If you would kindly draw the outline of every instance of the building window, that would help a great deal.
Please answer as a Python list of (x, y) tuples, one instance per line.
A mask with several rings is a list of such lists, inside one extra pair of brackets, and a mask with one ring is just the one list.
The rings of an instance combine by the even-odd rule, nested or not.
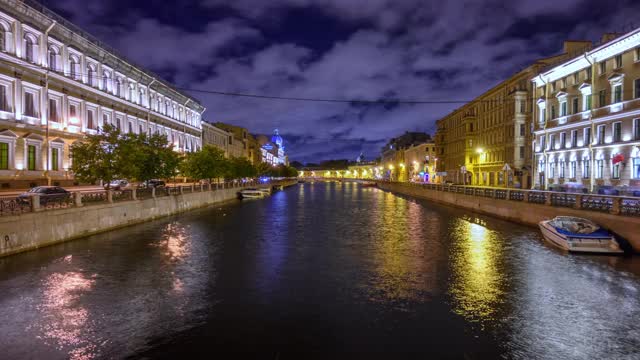
[(612, 178), (615, 179), (619, 179), (620, 177), (620, 163), (615, 163), (617, 164), (612, 164)]
[(640, 157), (636, 158), (633, 158), (633, 166), (632, 170), (633, 172), (632, 174), (633, 178), (638, 179), (640, 179)]
[(48, 113), (49, 121), (58, 122), (59, 122), (58, 111), (57, 106), (58, 102), (54, 99), (49, 99), (49, 109)]
[(592, 106), (592, 94), (583, 96), (583, 109), (584, 111), (589, 110), (591, 110)]
[(615, 69), (618, 69), (622, 67), (622, 55), (620, 54), (618, 55), (616, 55), (614, 59), (615, 59)]
[(550, 134), (549, 137), (550, 148), (551, 150), (555, 150), (556, 148), (555, 144), (556, 145), (555, 141), (556, 139), (555, 134)]
[(59, 169), (59, 149), (57, 148), (52, 148), (51, 151), (51, 170), (56, 171), (60, 170)]
[(545, 148), (545, 141), (546, 137), (544, 135), (540, 137), (540, 151), (543, 151)]
[(549, 178), (554, 178), (555, 176), (555, 166), (556, 168), (555, 162), (549, 162)]
[(637, 118), (633, 120), (633, 124), (634, 140), (640, 140), (640, 118)]
[(69, 107), (69, 114), (70, 120), (75, 121), (77, 121), (77, 109), (76, 105), (70, 104)]
[(134, 123), (130, 122), (128, 124), (128, 133), (133, 133), (133, 124)]
[(640, 98), (640, 78), (634, 80), (634, 98)]
[(572, 108), (573, 106), (572, 113), (575, 114), (579, 112), (579, 102), (577, 97), (572, 99)]
[(33, 63), (35, 62), (34, 53), (34, 49), (35, 45), (34, 42), (30, 36), (25, 36), (25, 56), (26, 60)]
[(606, 91), (604, 90), (600, 90), (599, 93), (599, 106), (602, 107), (606, 105)]
[(589, 81), (591, 78), (591, 73), (592, 69), (590, 68), (588, 68), (584, 70), (585, 74), (585, 81)]
[(600, 159), (601, 160), (596, 160), (596, 178), (601, 179), (603, 178), (604, 170), (604, 161)]
[(622, 101), (622, 84), (617, 84), (613, 86), (613, 103), (618, 103)]
[(622, 140), (621, 133), (621, 122), (615, 122), (613, 125), (613, 142), (619, 142)]
[(0, 111), (10, 111), (9, 107), (7, 86), (5, 85), (0, 84)]
[(562, 160), (558, 163), (560, 164), (559, 171), (559, 178), (565, 178), (565, 169), (566, 165), (564, 160)]
[(588, 158), (584, 158), (582, 162), (583, 166), (583, 172), (582, 177), (585, 178), (585, 179), (590, 177), (590, 159)]
[(36, 169), (36, 146), (34, 145), (28, 145), (27, 150), (27, 169), (31, 171), (37, 170)]
[(567, 114), (567, 101), (564, 101), (560, 103), (560, 116), (566, 116)]
[(97, 79), (96, 72), (95, 68), (91, 65), (87, 67), (87, 71), (88, 81), (87, 81), (89, 85), (94, 87), (97, 86)]
[(9, 168), (9, 144), (7, 143), (0, 142), (0, 170), (8, 170)]
[(520, 155), (520, 159), (524, 159), (525, 157), (525, 148), (524, 146), (520, 146), (520, 150), (519, 151)]
[(95, 129), (94, 114), (95, 113), (91, 110), (88, 110), (87, 113), (87, 129)]
[(6, 51), (6, 46), (5, 39), (6, 33), (4, 28), (1, 24), (0, 26), (0, 51)]
[(139, 125), (139, 134), (145, 133), (144, 132), (143, 125)]
[(48, 64), (50, 69), (55, 70), (53, 71), (57, 70), (57, 52), (54, 47), (50, 47), (48, 51), (48, 56), (49, 54), (48, 60)]
[(591, 142), (591, 128), (586, 128), (584, 129), (583, 138), (583, 146), (588, 146)]
[(635, 61), (640, 61), (640, 47), (637, 47), (635, 50)]
[(573, 74), (573, 85), (578, 84), (579, 80), (579, 73), (577, 72)]
[(25, 92), (24, 97), (24, 115), (32, 117), (36, 117), (35, 106), (35, 99), (33, 93)]
[(570, 147), (574, 148), (577, 147), (577, 130), (572, 130), (571, 132)]
[(555, 119), (556, 117), (555, 107), (553, 104), (551, 107), (551, 119)]
[(565, 132), (561, 132), (563, 133), (560, 133), (560, 148), (566, 148), (566, 136)]
[(573, 160), (575, 161), (570, 161), (570, 177), (571, 179), (575, 179), (576, 177), (577, 161)]
[(115, 91), (115, 95), (119, 97), (121, 96), (121, 91), (122, 83), (120, 79), (121, 78), (117, 78), (116, 80)]
[(520, 136), (525, 136), (526, 134), (526, 128), (525, 124), (520, 124)]
[(599, 74), (604, 74), (606, 71), (606, 61), (603, 61), (599, 63)]
[(76, 66), (77, 68), (78, 62), (74, 57), (70, 57), (69, 65), (70, 73), (70, 77), (73, 79), (77, 79), (77, 71)]
[(602, 145), (604, 142), (606, 133), (606, 129), (605, 125), (599, 125), (597, 128), (597, 133), (596, 144)]

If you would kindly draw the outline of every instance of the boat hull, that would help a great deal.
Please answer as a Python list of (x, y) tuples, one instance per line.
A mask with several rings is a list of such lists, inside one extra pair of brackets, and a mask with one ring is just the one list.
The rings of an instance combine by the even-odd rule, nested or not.
[(577, 236), (567, 236), (560, 233), (550, 224), (550, 221), (543, 221), (538, 224), (545, 240), (564, 250), (575, 253), (592, 253), (615, 254), (620, 254), (624, 253), (612, 236), (604, 237), (595, 237), (589, 238)]

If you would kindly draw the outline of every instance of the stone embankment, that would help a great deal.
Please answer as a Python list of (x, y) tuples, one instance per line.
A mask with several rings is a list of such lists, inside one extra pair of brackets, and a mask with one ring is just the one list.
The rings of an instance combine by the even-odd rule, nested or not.
[(442, 204), (455, 206), (476, 212), (531, 226), (537, 226), (540, 221), (558, 216), (575, 216), (589, 219), (609, 229), (627, 241), (636, 252), (640, 252), (640, 199), (611, 196), (562, 193), (544, 191), (485, 188), (473, 187), (437, 185), (431, 184), (426, 185), (390, 182), (378, 182), (378, 187), (384, 190), (428, 200)]
[[(244, 187), (235, 187), (209, 188), (205, 186), (184, 186), (157, 191), (145, 191), (80, 193), (74, 193), (72, 198), (65, 202), (40, 206), (38, 200), (22, 208), (14, 204), (10, 214), (4, 209), (3, 216), (0, 216), (0, 257), (34, 249), (124, 227), (195, 209), (236, 199), (238, 193)], [(258, 185), (262, 187), (281, 185), (285, 187), (296, 184), (296, 180), (284, 180), (266, 185)]]

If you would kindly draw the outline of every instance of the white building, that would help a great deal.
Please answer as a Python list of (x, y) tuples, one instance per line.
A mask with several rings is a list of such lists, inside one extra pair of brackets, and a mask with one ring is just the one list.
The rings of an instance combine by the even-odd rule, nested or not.
[(36, 9), (17, 0), (0, 0), (0, 183), (2, 187), (24, 187), (29, 185), (46, 183), (48, 178), (54, 183), (68, 184), (74, 181), (68, 170), (70, 166), (69, 146), (87, 134), (97, 133), (104, 124), (113, 124), (125, 132), (165, 133), (177, 151), (194, 151), (201, 147), (201, 116), (205, 109), (198, 101), (178, 91), (155, 75), (130, 62), (74, 25), (43, 7)]
[(617, 191), (621, 194), (638, 194), (640, 185), (640, 28), (614, 38), (591, 50), (573, 59), (552, 68), (533, 79), (536, 90), (537, 109), (535, 114), (534, 151), (536, 174), (535, 185), (539, 188), (566, 188), (581, 191)]

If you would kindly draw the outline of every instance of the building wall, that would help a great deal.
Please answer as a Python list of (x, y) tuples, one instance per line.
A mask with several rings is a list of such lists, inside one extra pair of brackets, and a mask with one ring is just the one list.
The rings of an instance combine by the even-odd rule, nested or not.
[[(640, 29), (636, 29), (582, 55), (549, 70), (533, 79), (536, 87), (535, 168), (536, 172), (535, 186), (539, 188), (560, 187), (588, 191), (597, 191), (601, 188), (613, 188), (623, 193), (632, 193), (640, 190), (640, 68)], [(617, 163), (616, 155), (622, 160)]]
[(437, 160), (435, 143), (431, 142), (412, 146), (404, 151), (404, 160), (405, 160), (408, 173), (408, 178), (410, 181), (429, 182), (434, 182), (435, 180), (436, 166)]
[(205, 108), (191, 98), (180, 93), (148, 72), (134, 65), (96, 41), (62, 18), (52, 19), (53, 13), (46, 15), (20, 2), (12, 0), (0, 0), (0, 85), (0, 183), (2, 187), (20, 187), (46, 183), (48, 177), (53, 183), (67, 184), (73, 182), (72, 174), (68, 170), (71, 164), (69, 147), (74, 142), (82, 139), (84, 135), (96, 133), (107, 123), (117, 126), (124, 132), (164, 133), (178, 151), (193, 151), (201, 147), (201, 115)]
[(241, 157), (248, 158), (248, 149), (247, 138), (249, 135), (248, 130), (245, 128), (224, 123), (217, 122), (215, 126), (227, 131), (230, 135), (228, 141), (229, 157)]
[(211, 124), (202, 121), (202, 134), (203, 138), (202, 141), (203, 145), (212, 145), (224, 151), (225, 157), (229, 157), (229, 146), (228, 144), (229, 138), (232, 134)]
[(544, 67), (567, 58), (576, 50), (589, 45), (585, 42), (565, 42), (564, 54), (539, 60), (438, 121), (436, 137), (439, 160), (438, 171), (445, 175), (443, 180), (461, 184), (470, 184), (488, 186), (529, 188), (531, 181), (532, 158), (530, 145), (532, 137), (531, 129), (533, 106), (531, 101), (533, 90), (530, 80)]

